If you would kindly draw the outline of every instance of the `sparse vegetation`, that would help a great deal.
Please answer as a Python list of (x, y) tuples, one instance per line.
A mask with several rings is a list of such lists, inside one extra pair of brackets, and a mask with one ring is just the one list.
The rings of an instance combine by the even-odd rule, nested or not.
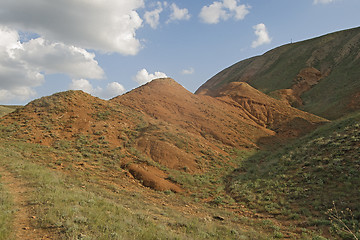
[[(37, 145), (18, 142), (3, 142), (0, 146), (0, 164), (18, 175), (22, 175), (22, 180), (34, 191), (29, 200), (34, 207), (37, 223), (36, 228), (49, 229), (55, 229), (59, 238), (72, 239), (82, 238), (89, 239), (216, 239), (220, 238), (229, 239), (268, 239), (266, 236), (252, 230), (245, 231), (230, 223), (226, 225), (210, 222), (193, 217), (184, 216), (179, 212), (166, 208), (161, 210), (155, 205), (150, 204), (142, 196), (143, 192), (134, 192), (130, 194), (126, 191), (118, 191), (112, 192), (98, 184), (94, 175), (81, 172), (73, 172), (72, 176), (64, 175), (60, 172), (51, 170), (40, 163), (50, 156), (61, 152)], [(11, 213), (8, 209), (13, 207), (9, 205), (2, 205)], [(164, 193), (164, 195), (173, 198), (178, 197)], [(34, 159), (33, 154), (42, 157)], [(5, 195), (1, 195), (3, 200)], [(2, 214), (2, 218), (7, 216)]]
[[(360, 165), (359, 145), (360, 141), (360, 112), (318, 129), (309, 135), (282, 149), (273, 153), (267, 152), (259, 152), (245, 161), (242, 167), (235, 171), (232, 176), (233, 180), (228, 189), (236, 200), (253, 208), (277, 216), (281, 219), (306, 219), (309, 226), (330, 227), (330, 222), (324, 213), (332, 207), (332, 202), (336, 201), (341, 209), (352, 209), (354, 216), (353, 221), (360, 222), (360, 211), (358, 203), (360, 199), (359, 191), (353, 191), (360, 187), (360, 177), (358, 173)], [(344, 221), (352, 221), (344, 216)]]
[(337, 32), (311, 39), (291, 44), (287, 44), (271, 50), (261, 56), (253, 57), (236, 63), (220, 72), (209, 80), (196, 91), (201, 92), (205, 90), (216, 91), (223, 86), (231, 82), (245, 81), (262, 92), (269, 94), (274, 91), (282, 89), (290, 89), (294, 83), (294, 81), (301, 70), (307, 67), (313, 67), (320, 71), (324, 76), (319, 83), (306, 90), (301, 96), (304, 105), (298, 108), (329, 119), (336, 119), (340, 117), (359, 110), (359, 100), (360, 82), (358, 77), (360, 73), (358, 53), (360, 32), (360, 27)]
[(338, 210), (335, 204), (335, 202), (333, 202), (333, 207), (329, 209), (326, 213), (331, 221), (333, 229), (334, 232), (339, 235), (343, 239), (353, 239), (358, 240), (360, 236), (360, 226), (359, 221), (355, 219), (354, 214), (353, 214), (351, 209), (347, 208), (344, 210)]
[(18, 108), (21, 108), (21, 106), (13, 105), (0, 105), (0, 117), (6, 116), (5, 115), (10, 113), (14, 111)]
[[(194, 95), (170, 78), (154, 80), (130, 92), (107, 101), (99, 99), (81, 91), (69, 91), (36, 100), (0, 119), (0, 166), (7, 180), (0, 179), (0, 239), (19, 238), (17, 229), (30, 230), (21, 233), (48, 233), (53, 239), (286, 239), (358, 239), (360, 214), (360, 158), (360, 112), (331, 123), (324, 119), (290, 107), (287, 103), (270, 98), (246, 83), (233, 83), (221, 89), (221, 96), (215, 97)], [(268, 93), (277, 88), (287, 88), (301, 69), (308, 66), (308, 55), (313, 53), (307, 42), (284, 46), (282, 57), (276, 57), (276, 50), (265, 54), (271, 60), (264, 69), (255, 63), (257, 58), (248, 60), (234, 68), (236, 75), (243, 71), (243, 64), (262, 68), (249, 83)], [(349, 89), (345, 88), (330, 99), (326, 94), (319, 94), (324, 102), (311, 97), (317, 91), (315, 87), (303, 96), (306, 106), (314, 110), (330, 101), (329, 109), (341, 107), (343, 97)], [(340, 68), (327, 76), (325, 83), (342, 88), (333, 76), (340, 76), (341, 71), (348, 71), (344, 82), (348, 83), (359, 70)], [(316, 68), (322, 68), (320, 61), (314, 60), (314, 67), (303, 73), (322, 76)], [(10, 191), (8, 181), (18, 182), (27, 191)], [(343, 61), (351, 68), (356, 61), (350, 63), (353, 53)], [(333, 64), (334, 58), (329, 53), (324, 61)], [(17, 216), (22, 216), (28, 220), (25, 225)], [(349, 87), (357, 90), (357, 81)], [(348, 112), (334, 112), (334, 117)], [(350, 110), (355, 112), (357, 99)], [(304, 55), (299, 57), (294, 54), (301, 51)], [(265, 78), (258, 78), (259, 74), (265, 74)], [(19, 194), (23, 199), (19, 204)], [(292, 65), (287, 67), (290, 58)]]
[(11, 196), (6, 189), (1, 178), (1, 171), (0, 173), (0, 224), (0, 240), (6, 240), (10, 238), (11, 234), (11, 232), (13, 216), (14, 209), (13, 208), (13, 203), (11, 197)]
[(104, 121), (108, 120), (110, 115), (111, 115), (110, 111), (104, 111), (96, 113), (96, 115), (95, 116), (98, 121)]

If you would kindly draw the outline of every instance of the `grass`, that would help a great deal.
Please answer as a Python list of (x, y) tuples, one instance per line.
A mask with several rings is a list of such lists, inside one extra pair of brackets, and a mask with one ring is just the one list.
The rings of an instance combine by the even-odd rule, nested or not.
[[(357, 55), (357, 50), (358, 46), (354, 40), (360, 32), (360, 28), (346, 30), (299, 42), (285, 45), (269, 51), (263, 55), (244, 60), (237, 63), (222, 71), (213, 77), (204, 87), (208, 87), (216, 92), (221, 86), (231, 82), (235, 82), (241, 79), (257, 89), (267, 94), (275, 90), (291, 88), (294, 83), (294, 80), (301, 70), (307, 67), (314, 67), (320, 71), (325, 75), (320, 82), (302, 95), (301, 97), (305, 104), (301, 109), (322, 117), (329, 119), (336, 119), (354, 111), (349, 105), (352, 96), (360, 90), (360, 81), (357, 80), (360, 73), (359, 66), (360, 60)], [(353, 108), (359, 109), (355, 101)]]
[[(6, 240), (10, 238), (11, 234), (11, 224), (13, 217), (13, 202), (11, 197), (6, 188), (0, 180), (0, 232), (0, 240)], [(0, 174), (0, 178), (1, 180), (1, 176)]]
[(200, 151), (203, 154), (199, 156), (197, 160), (199, 164), (201, 163), (203, 169), (207, 170), (200, 173), (189, 173), (185, 171), (179, 171), (170, 169), (166, 170), (170, 173), (169, 179), (181, 185), (186, 189), (192, 192), (192, 196), (196, 198), (199, 201), (205, 201), (211, 204), (220, 205), (228, 203), (233, 203), (233, 199), (227, 195), (225, 188), (227, 181), (226, 176), (231, 173), (234, 169), (240, 165), (245, 158), (251, 154), (251, 152), (239, 151), (235, 149), (228, 149), (230, 156), (225, 156), (221, 154), (216, 154), (210, 149)]
[[(274, 152), (260, 152), (244, 161), (244, 165), (232, 174), (232, 182), (230, 186), (230, 192), (236, 200), (257, 210), (277, 216), (281, 219), (298, 219), (307, 221), (307, 226), (325, 226), (330, 227), (331, 223), (325, 213), (331, 208), (334, 201), (340, 210), (351, 209), (357, 222), (360, 222), (360, 192), (356, 190), (360, 188), (360, 177), (359, 173), (360, 163), (360, 154), (359, 150), (360, 138), (360, 112), (343, 119), (339, 120), (320, 128), (309, 135), (284, 148)], [(344, 219), (345, 222), (351, 219)]]
[[(123, 129), (119, 136), (124, 144), (117, 147), (110, 145), (111, 140), (106, 134), (108, 122), (104, 122), (104, 129), (99, 128), (107, 118), (111, 120), (113, 116), (105, 112), (95, 117), (93, 132), (82, 134), (72, 134), (72, 140), (56, 139), (53, 147), (47, 147), (14, 139), (18, 129), (23, 123), (4, 126), (0, 126), (0, 163), (15, 174), (21, 176), (21, 180), (35, 193), (28, 198), (36, 211), (37, 227), (47, 229), (53, 229), (59, 239), (241, 239), (276, 239), (299, 235), (299, 228), (283, 225), (276, 220), (253, 219), (254, 214), (258, 211), (284, 216), (282, 220), (300, 221), (307, 217), (309, 223), (303, 227), (328, 225), (331, 223), (315, 215), (313, 211), (321, 211), (321, 200), (314, 200), (319, 209), (309, 209), (307, 205), (302, 205), (295, 203), (301, 199), (305, 202), (307, 191), (297, 180), (310, 179), (310, 184), (315, 185), (319, 183), (318, 179), (313, 182), (315, 171), (301, 173), (287, 168), (293, 160), (297, 164), (303, 164), (303, 159), (298, 158), (305, 149), (291, 153), (292, 146), (276, 154), (247, 152), (220, 146), (221, 151), (216, 151), (208, 146), (200, 146), (200, 141), (194, 141), (181, 131), (172, 134), (168, 127), (159, 123), (147, 124), (139, 117), (134, 128)], [(176, 147), (194, 155), (201, 169), (196, 173), (191, 173), (190, 169), (172, 170), (155, 162), (137, 149), (137, 140), (146, 135), (151, 130), (160, 140), (173, 143)], [(159, 168), (168, 175), (168, 179), (179, 184), (186, 192), (179, 194), (169, 192), (156, 192), (142, 187), (139, 182), (132, 180), (128, 170), (122, 165), (131, 162), (142, 163)], [(42, 128), (49, 133), (53, 130), (50, 115), (42, 114)], [(317, 236), (312, 232), (303, 230), (301, 239), (311, 239)], [(39, 106), (54, 103), (39, 101)], [(312, 141), (307, 149), (316, 144)], [(290, 159), (279, 161), (284, 156)], [(236, 168), (236, 175), (231, 176)], [(317, 138), (324, 136), (318, 133)], [(234, 198), (241, 203), (236, 203)]]
[(333, 202), (333, 207), (327, 211), (327, 214), (332, 222), (333, 229), (331, 229), (343, 239), (353, 239), (358, 240), (360, 236), (360, 226), (359, 221), (356, 220), (353, 213), (349, 208), (345, 209), (345, 211), (338, 211), (336, 206)]
[[(170, 201), (179, 202), (180, 206), (188, 203), (189, 198), (165, 193), (155, 193), (150, 190), (127, 190), (117, 187), (116, 180), (105, 187), (100, 173), (103, 169), (105, 174), (112, 169), (101, 165), (99, 170), (88, 171), (85, 169), (81, 171), (68, 167), (65, 172), (55, 170), (56, 165), (71, 163), (73, 167), (77, 161), (87, 159), (76, 153), (66, 152), (62, 150), (19, 141), (3, 139), (0, 145), (0, 164), (8, 169), (14, 174), (21, 176), (21, 179), (33, 192), (29, 200), (34, 208), (37, 222), (36, 227), (46, 229), (51, 229), (55, 232), (58, 239), (220, 239), (270, 239), (265, 231), (256, 231), (250, 226), (243, 228), (244, 224), (240, 225), (232, 220), (225, 223), (209, 221), (197, 216), (187, 215), (168, 207), (162, 207), (157, 203), (148, 202), (147, 193), (156, 194), (156, 198), (173, 199)], [(11, 215), (7, 216), (2, 214), (0, 219), (6, 218), (7, 229), (9, 229)], [(10, 201), (9, 205), (2, 204), (10, 214), (12, 206)], [(62, 162), (54, 162), (58, 154), (63, 157)], [(80, 139), (84, 144), (88, 144), (85, 137)], [(1, 194), (1, 199), (10, 199)], [(90, 157), (88, 164), (92, 161)]]
[(0, 105), (0, 118), (16, 110), (16, 109), (21, 107), (22, 106), (10, 105)]

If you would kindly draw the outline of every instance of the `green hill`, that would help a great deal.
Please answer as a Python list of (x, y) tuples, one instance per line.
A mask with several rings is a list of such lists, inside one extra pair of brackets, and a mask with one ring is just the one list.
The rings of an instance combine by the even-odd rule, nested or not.
[(0, 119), (2, 116), (6, 116), (5, 115), (14, 111), (21, 106), (9, 105), (0, 105)]
[[(285, 220), (297, 220), (299, 225), (306, 227), (315, 226), (331, 226), (326, 213), (328, 209), (337, 209), (343, 220), (349, 227), (359, 231), (360, 209), (360, 177), (359, 173), (360, 167), (360, 111), (348, 117), (324, 126), (318, 129), (309, 135), (284, 148), (274, 152), (260, 152), (246, 160), (241, 167), (233, 173), (227, 190), (238, 202), (262, 212), (266, 212)], [(350, 235), (341, 230), (341, 225), (337, 232), (342, 239), (355, 239)]]
[(285, 45), (272, 50), (262, 55), (241, 61), (220, 72), (209, 80), (195, 92), (201, 94), (212, 95), (212, 92), (231, 82), (247, 82), (252, 86), (265, 93), (279, 98), (288, 100), (292, 105), (304, 110), (329, 119), (335, 119), (360, 109), (360, 28), (353, 29), (332, 33), (327, 35), (304, 41)]

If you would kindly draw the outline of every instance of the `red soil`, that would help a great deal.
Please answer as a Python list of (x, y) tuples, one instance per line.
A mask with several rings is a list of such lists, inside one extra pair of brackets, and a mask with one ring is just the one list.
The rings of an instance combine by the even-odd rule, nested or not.
[(271, 139), (284, 140), (301, 136), (311, 131), (319, 125), (328, 121), (322, 118), (299, 110), (290, 106), (282, 101), (277, 100), (253, 88), (248, 84), (244, 82), (232, 82), (211, 95), (217, 98), (217, 99), (235, 107), (238, 108), (238, 112), (256, 124), (267, 128), (275, 132), (274, 137), (269, 136)]
[(294, 80), (293, 79), (293, 84), (290, 89), (283, 89), (272, 92), (271, 95), (277, 96), (281, 100), (288, 102), (291, 106), (295, 107), (299, 107), (303, 105), (303, 102), (301, 98), (301, 95), (309, 90), (314, 86), (320, 82), (322, 78), (323, 78), (327, 75), (326, 74), (322, 74), (320, 71), (315, 68), (311, 67), (309, 67), (301, 70)]
[(261, 144), (280, 139), (284, 140), (298, 136), (310, 131), (326, 120), (293, 108), (283, 102), (273, 99), (244, 83), (232, 83), (217, 92), (214, 96), (194, 95), (173, 80), (168, 78), (155, 80), (128, 93), (107, 101), (94, 97), (81, 91), (70, 91), (56, 94), (33, 101), (24, 107), (2, 118), (2, 125), (12, 126), (17, 125), (15, 137), (35, 143), (56, 146), (64, 142), (90, 144), (107, 147), (102, 149), (108, 149), (127, 156), (121, 163), (136, 178), (142, 181), (144, 185), (159, 190), (181, 191), (180, 187), (169, 181), (167, 173), (145, 163), (138, 164), (139, 154), (165, 167), (194, 173), (208, 170), (197, 158), (210, 149), (215, 154), (226, 154), (224, 148), (258, 148)]

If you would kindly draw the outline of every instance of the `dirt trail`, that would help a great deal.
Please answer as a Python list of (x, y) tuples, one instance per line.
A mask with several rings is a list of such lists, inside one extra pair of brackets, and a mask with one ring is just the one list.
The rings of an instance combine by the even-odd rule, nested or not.
[(34, 207), (29, 203), (29, 199), (28, 197), (31, 189), (24, 184), (21, 179), (17, 177), (13, 174), (5, 169), (4, 167), (0, 166), (0, 170), (1, 180), (4, 184), (12, 196), (13, 200), (15, 213), (13, 225), (13, 235), (14, 239), (18, 240), (41, 240), (56, 239), (43, 229), (35, 228), (36, 216), (33, 215)]

